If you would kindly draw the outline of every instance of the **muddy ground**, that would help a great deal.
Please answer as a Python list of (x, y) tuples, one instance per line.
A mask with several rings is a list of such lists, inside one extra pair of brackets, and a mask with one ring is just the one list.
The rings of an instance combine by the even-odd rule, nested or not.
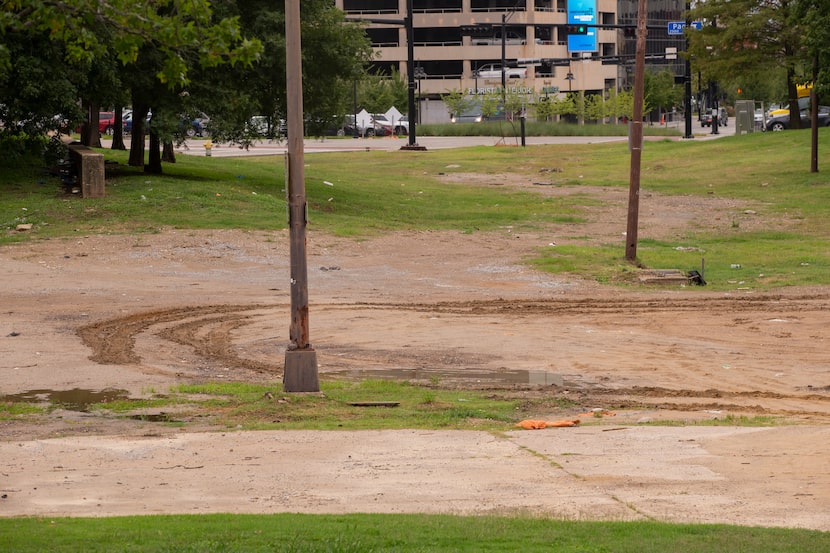
[[(759, 293), (740, 281), (727, 293), (679, 285), (616, 287), (536, 271), (523, 262), (538, 250), (572, 244), (623, 240), (627, 191), (552, 186), (550, 182), (514, 183), (506, 175), (452, 177), (527, 187), (541, 194), (588, 194), (598, 201), (585, 211), (587, 222), (522, 233), (510, 227), (487, 233), (406, 232), (359, 240), (327, 236), (310, 228), (308, 245), (311, 342), (318, 355), (320, 379), (374, 376), (574, 398), (580, 410), (603, 409), (616, 413), (569, 429), (507, 430), (502, 436), (476, 432), (207, 432), (196, 423), (181, 430), (150, 421), (124, 420), (63, 409), (36, 424), (0, 420), (0, 515), (72, 516), (183, 512), (391, 512), (526, 513), (565, 518), (644, 519), (804, 527), (830, 531), (830, 475), (826, 470), (830, 444), (830, 380), (827, 344), (830, 329), (830, 290), (822, 288)], [(4, 281), (0, 295), (0, 395), (24, 397), (121, 391), (135, 398), (178, 382), (216, 380), (280, 381), (290, 312), (288, 232), (194, 231), (165, 229), (155, 234), (78, 236), (1, 247)], [(686, 228), (768, 225), (755, 206), (714, 198), (666, 198), (644, 193), (641, 206), (641, 237), (679, 240)], [(787, 423), (765, 428), (642, 425), (659, 420), (687, 422), (731, 416), (776, 416)]]

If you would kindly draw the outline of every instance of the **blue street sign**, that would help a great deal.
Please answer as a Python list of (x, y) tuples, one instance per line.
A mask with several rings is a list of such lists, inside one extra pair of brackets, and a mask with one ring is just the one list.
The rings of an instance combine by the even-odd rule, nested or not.
[[(684, 31), (686, 24), (683, 20), (679, 22), (668, 22), (667, 33), (670, 35), (682, 35)], [(695, 21), (691, 23), (691, 27), (696, 30), (702, 30), (702, 23), (699, 21)]]
[(668, 22), (668, 26), (667, 31), (669, 35), (682, 35), (686, 24), (683, 20), (679, 22)]

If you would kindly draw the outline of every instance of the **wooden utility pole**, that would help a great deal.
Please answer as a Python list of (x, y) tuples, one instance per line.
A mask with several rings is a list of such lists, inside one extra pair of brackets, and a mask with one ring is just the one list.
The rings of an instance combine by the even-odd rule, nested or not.
[(635, 262), (637, 258), (638, 224), (640, 177), (643, 137), (643, 111), (645, 58), (647, 31), (647, 0), (638, 0), (638, 13), (633, 100), (633, 113), (629, 139), (631, 152), (630, 169), (630, 180), (628, 214), (626, 237), (626, 249), (625, 258), (630, 262)]
[(287, 125), (288, 129), (288, 140), (286, 157), (288, 218), (290, 246), (290, 280), (291, 304), (290, 343), (286, 351), (283, 384), (284, 392), (319, 392), (319, 384), (316, 354), (309, 342), (308, 299), (306, 243), (307, 207), (304, 179), (304, 143), (301, 47), (300, 0), (285, 0), (286, 38)]

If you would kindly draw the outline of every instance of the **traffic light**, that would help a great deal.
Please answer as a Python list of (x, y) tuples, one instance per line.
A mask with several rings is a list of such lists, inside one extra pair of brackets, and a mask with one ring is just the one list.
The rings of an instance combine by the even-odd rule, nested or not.
[(588, 30), (587, 25), (566, 25), (566, 33), (569, 35), (583, 35), (587, 34)]

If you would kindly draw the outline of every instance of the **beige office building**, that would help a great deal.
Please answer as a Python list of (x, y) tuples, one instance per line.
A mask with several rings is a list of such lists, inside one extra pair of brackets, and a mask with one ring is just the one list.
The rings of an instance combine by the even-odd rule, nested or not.
[[(623, 38), (623, 30), (590, 28), (588, 33), (595, 33), (595, 51), (569, 51), (567, 31), (568, 0), (412, 0), (414, 60), (419, 97), (426, 99), (421, 105), (423, 115), (435, 122), (448, 118), (445, 110), (430, 110), (428, 103), (455, 89), (472, 95), (501, 89), (501, 76), (481, 77), (480, 68), (501, 67), (503, 51), (505, 60), (534, 60), (527, 65), (526, 76), (506, 79), (506, 88), (534, 97), (572, 92), (598, 93), (617, 88), (619, 84), (618, 64), (601, 62), (618, 54)], [(367, 32), (376, 50), (375, 68), (378, 73), (390, 73), (393, 68), (403, 75), (407, 72), (407, 51), (406, 30), (401, 24), (381, 24), (382, 19), (401, 20), (407, 15), (407, 0), (336, 0), (336, 4), (351, 19), (361, 18), (367, 21)], [(595, 24), (617, 25), (617, 0), (596, 0)], [(471, 36), (471, 26), (479, 27)]]

